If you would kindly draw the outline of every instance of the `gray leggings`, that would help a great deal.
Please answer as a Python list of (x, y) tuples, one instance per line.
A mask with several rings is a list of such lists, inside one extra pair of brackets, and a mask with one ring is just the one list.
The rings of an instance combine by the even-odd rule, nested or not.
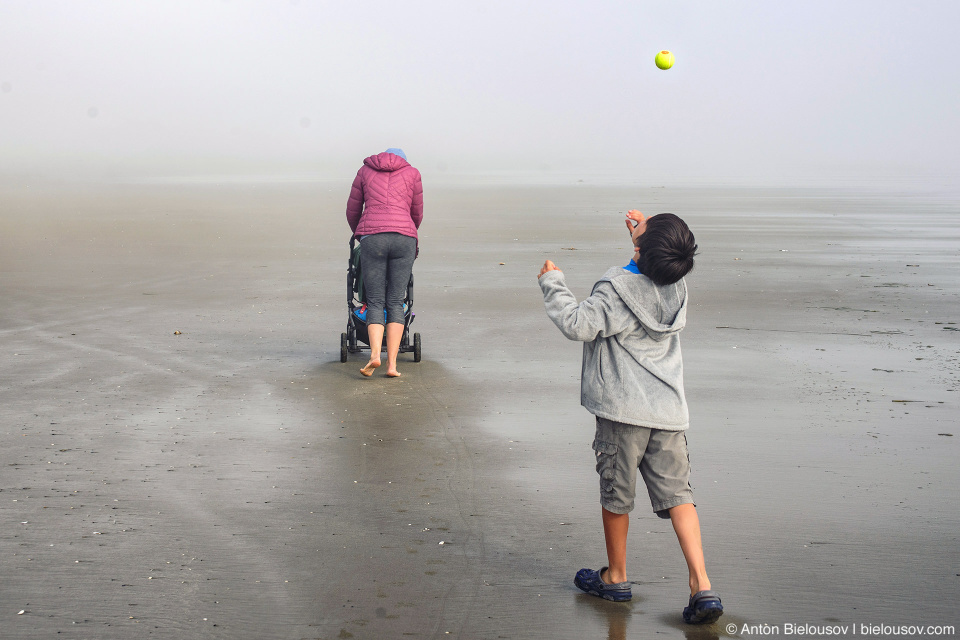
[(384, 310), (386, 310), (386, 322), (404, 324), (403, 302), (417, 251), (417, 239), (398, 233), (391, 232), (364, 236), (360, 242), (361, 254), (361, 268), (367, 307), (367, 324), (384, 324)]

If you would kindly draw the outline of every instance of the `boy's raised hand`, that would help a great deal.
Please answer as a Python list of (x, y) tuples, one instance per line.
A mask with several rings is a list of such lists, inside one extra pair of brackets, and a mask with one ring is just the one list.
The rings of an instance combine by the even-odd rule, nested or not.
[(632, 237), (634, 236), (634, 232), (638, 230), (637, 236), (642, 235), (643, 231), (645, 231), (646, 220), (644, 215), (638, 210), (629, 210), (627, 213), (625, 222), (627, 226), (628, 230)]
[(557, 270), (555, 271), (561, 271), (551, 260), (547, 259), (544, 264), (539, 273), (538, 278), (543, 275), (549, 271)]

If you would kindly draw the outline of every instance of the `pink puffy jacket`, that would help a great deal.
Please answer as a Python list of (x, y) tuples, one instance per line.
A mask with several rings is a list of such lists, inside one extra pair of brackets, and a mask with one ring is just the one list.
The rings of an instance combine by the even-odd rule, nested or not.
[(416, 238), (423, 214), (423, 192), (420, 172), (401, 157), (392, 153), (383, 152), (366, 158), (353, 183), (347, 205), (346, 214), (347, 220), (355, 235), (359, 236), (379, 233), (394, 232)]

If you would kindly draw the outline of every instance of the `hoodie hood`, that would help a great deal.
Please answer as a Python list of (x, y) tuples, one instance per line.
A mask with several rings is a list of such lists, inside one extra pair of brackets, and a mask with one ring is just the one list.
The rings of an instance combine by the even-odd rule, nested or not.
[(392, 172), (411, 165), (405, 159), (400, 156), (393, 153), (382, 152), (364, 159), (363, 164), (375, 170), (380, 171)]
[(646, 331), (655, 340), (662, 340), (684, 328), (686, 319), (687, 299), (687, 287), (683, 279), (671, 285), (657, 286), (647, 276), (629, 273), (619, 266), (607, 272), (603, 279), (609, 281), (628, 308), (640, 321)]

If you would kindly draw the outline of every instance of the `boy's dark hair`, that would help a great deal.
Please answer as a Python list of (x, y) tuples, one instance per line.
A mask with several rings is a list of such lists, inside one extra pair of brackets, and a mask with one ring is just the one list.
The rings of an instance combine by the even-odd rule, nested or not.
[(638, 265), (640, 272), (648, 277), (657, 285), (668, 285), (677, 282), (693, 269), (695, 255), (698, 249), (694, 236), (684, 221), (673, 213), (663, 213), (651, 217), (646, 222), (646, 231), (638, 238), (639, 252)]

